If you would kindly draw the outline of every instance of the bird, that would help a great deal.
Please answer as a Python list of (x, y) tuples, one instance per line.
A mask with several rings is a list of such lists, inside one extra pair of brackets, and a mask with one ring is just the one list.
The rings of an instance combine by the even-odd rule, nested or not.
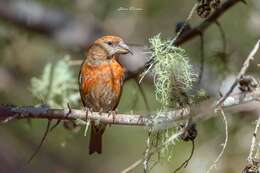
[[(85, 52), (85, 56), (80, 68), (79, 77), (78, 79), (79, 83), (79, 89), (82, 102), (84, 107), (92, 111), (103, 113), (110, 113), (115, 110), (119, 102), (122, 90), (123, 82), (125, 75), (126, 69), (119, 63), (118, 59), (120, 55), (129, 53), (133, 54), (132, 50), (129, 47), (119, 36), (115, 36), (107, 35), (99, 38), (92, 44), (89, 47)], [(102, 136), (104, 132), (106, 127), (105, 123), (95, 121), (91, 121), (91, 127), (89, 147), (89, 154), (97, 153), (100, 154), (102, 153)]]

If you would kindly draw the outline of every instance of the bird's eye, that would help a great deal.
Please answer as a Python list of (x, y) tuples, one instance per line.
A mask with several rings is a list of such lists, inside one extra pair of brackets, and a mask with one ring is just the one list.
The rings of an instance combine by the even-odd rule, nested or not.
[(108, 41), (107, 44), (111, 46), (112, 45), (112, 41)]

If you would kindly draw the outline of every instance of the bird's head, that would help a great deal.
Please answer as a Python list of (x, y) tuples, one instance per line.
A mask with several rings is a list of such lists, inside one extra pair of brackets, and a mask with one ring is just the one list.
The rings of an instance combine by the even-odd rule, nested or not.
[(94, 44), (96, 46), (98, 46), (105, 50), (109, 58), (115, 55), (125, 54), (129, 53), (133, 54), (131, 50), (123, 40), (123, 39), (117, 36), (103, 36), (95, 41)]

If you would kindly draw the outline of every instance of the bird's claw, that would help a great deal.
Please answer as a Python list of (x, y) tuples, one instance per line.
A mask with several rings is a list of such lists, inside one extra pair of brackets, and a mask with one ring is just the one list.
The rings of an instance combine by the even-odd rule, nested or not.
[(92, 111), (87, 107), (82, 108), (84, 109), (85, 113), (85, 118), (87, 122), (88, 120), (89, 111)]
[(72, 113), (72, 109), (69, 103), (67, 103), (67, 106), (69, 110), (67, 114), (66, 113), (66, 117), (70, 117), (68, 116)]
[(109, 124), (109, 126), (112, 126), (110, 125), (115, 123), (115, 119), (117, 112), (117, 110), (113, 110), (109, 112), (108, 115), (108, 116), (112, 115), (112, 123)]

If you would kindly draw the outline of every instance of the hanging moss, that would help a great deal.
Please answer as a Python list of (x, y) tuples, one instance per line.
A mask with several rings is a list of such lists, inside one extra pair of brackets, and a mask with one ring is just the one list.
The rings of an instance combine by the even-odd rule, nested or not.
[(156, 98), (164, 107), (177, 107), (181, 105), (187, 99), (185, 93), (192, 88), (192, 87), (197, 75), (193, 71), (192, 66), (189, 62), (189, 59), (186, 54), (184, 49), (168, 44), (171, 42), (168, 40), (162, 40), (159, 34), (149, 40), (152, 48), (152, 55), (154, 58), (154, 64), (153, 71), (154, 75), (155, 93)]

